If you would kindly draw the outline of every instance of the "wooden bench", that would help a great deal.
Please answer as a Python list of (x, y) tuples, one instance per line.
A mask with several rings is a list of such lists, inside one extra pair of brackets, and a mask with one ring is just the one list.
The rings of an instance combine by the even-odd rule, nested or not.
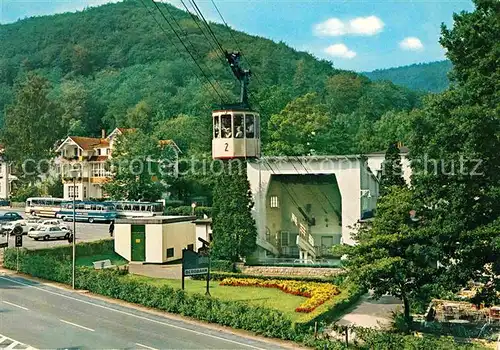
[(93, 262), (94, 269), (101, 269), (112, 268), (116, 266), (114, 265), (112, 265), (110, 260), (108, 259), (104, 260), (98, 261)]

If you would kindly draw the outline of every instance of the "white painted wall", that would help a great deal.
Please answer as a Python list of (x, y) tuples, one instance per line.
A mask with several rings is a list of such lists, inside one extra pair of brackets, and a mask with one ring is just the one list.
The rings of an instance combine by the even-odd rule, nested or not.
[(151, 263), (160, 263), (164, 262), (163, 242), (163, 229), (162, 224), (149, 224), (145, 226), (146, 244), (145, 251), (146, 249), (145, 256), (146, 262)]
[(1, 159), (0, 160), (0, 198), (4, 198), (6, 199), (8, 198), (10, 193), (9, 186), (9, 173), (8, 168), (9, 170), (8, 164)]
[(209, 242), (210, 242), (209, 235), (212, 234), (212, 229), (211, 224), (207, 223), (199, 223), (195, 224), (195, 236), (196, 234), (195, 241), (195, 251), (197, 251), (201, 248), (203, 247), (203, 243), (198, 240), (198, 238), (201, 238)]
[[(195, 226), (191, 221), (182, 222), (163, 224), (163, 256), (165, 262), (181, 259), (182, 257), (182, 249), (187, 248), (188, 245), (193, 244), (195, 247), (195, 239), (196, 235), (195, 230)], [(169, 258), (166, 257), (166, 252), (168, 248), (174, 248), (174, 256)]]
[[(114, 251), (128, 261), (132, 260), (131, 259), (131, 224), (116, 224), (114, 234)], [(147, 238), (146, 241), (147, 243)], [(147, 255), (147, 250), (146, 253)]]
[[(385, 154), (379, 153), (374, 154), (367, 154), (367, 160), (368, 166), (374, 175), (379, 179), (380, 179), (382, 168), (382, 164), (385, 158)], [(404, 181), (410, 186), (411, 180), (411, 173), (412, 175), (411, 163), (406, 153), (402, 153), (401, 156), (401, 162)]]
[(351, 237), (352, 227), (361, 217), (361, 186), (362, 168), (366, 168), (366, 162), (361, 156), (351, 156), (347, 157), (339, 156), (327, 156), (325, 157), (309, 157), (303, 158), (299, 161), (291, 157), (280, 159), (276, 159), (265, 157), (257, 162), (248, 162), (247, 170), (250, 186), (255, 204), (253, 214), (256, 221), (259, 237), (265, 240), (267, 218), (266, 217), (266, 197), (270, 181), (271, 174), (334, 174), (336, 177), (341, 197), (342, 207), (342, 243), (349, 244), (355, 244)]

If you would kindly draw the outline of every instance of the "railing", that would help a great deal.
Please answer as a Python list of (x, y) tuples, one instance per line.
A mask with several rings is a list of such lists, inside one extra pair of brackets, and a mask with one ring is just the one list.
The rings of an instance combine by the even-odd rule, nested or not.
[(340, 259), (309, 259), (303, 260), (296, 258), (260, 258), (246, 265), (252, 265), (256, 266), (260, 265), (277, 266), (295, 266), (299, 267), (303, 266), (316, 267), (337, 267), (341, 266)]

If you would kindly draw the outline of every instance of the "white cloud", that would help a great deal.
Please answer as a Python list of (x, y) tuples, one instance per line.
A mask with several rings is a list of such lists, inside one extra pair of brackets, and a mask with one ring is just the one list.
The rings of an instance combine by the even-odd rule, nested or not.
[(399, 44), (400, 48), (404, 50), (413, 51), (418, 51), (423, 50), (424, 47), (422, 43), (419, 38), (413, 37), (406, 37), (406, 38), (402, 40)]
[(339, 57), (343, 58), (350, 59), (354, 58), (356, 56), (356, 52), (353, 51), (349, 49), (346, 45), (342, 44), (335, 44), (325, 48), (326, 49), (324, 51), (328, 54), (335, 57)]
[(384, 24), (377, 16), (369, 16), (367, 17), (358, 17), (347, 21), (343, 21), (337, 18), (331, 18), (321, 23), (316, 24), (314, 27), (314, 34), (318, 36), (340, 36), (349, 34), (371, 36), (376, 34), (382, 31)]

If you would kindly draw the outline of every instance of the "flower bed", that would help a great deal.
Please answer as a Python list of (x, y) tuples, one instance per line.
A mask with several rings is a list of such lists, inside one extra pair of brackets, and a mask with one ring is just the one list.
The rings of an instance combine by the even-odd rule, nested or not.
[(332, 284), (327, 283), (307, 282), (288, 280), (271, 280), (248, 278), (226, 278), (220, 282), (220, 285), (225, 286), (250, 286), (268, 288), (277, 288), (286, 293), (301, 296), (308, 298), (308, 299), (294, 310), (297, 312), (309, 313), (329, 299), (334, 296), (340, 294), (340, 291), (338, 287)]

